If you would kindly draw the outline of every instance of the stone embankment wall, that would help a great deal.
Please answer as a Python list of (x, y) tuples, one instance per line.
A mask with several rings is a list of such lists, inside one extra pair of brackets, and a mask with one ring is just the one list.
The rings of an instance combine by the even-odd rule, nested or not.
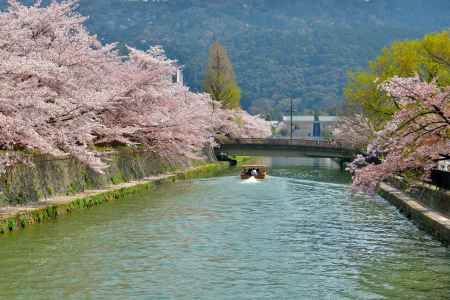
[(400, 210), (405, 215), (410, 219), (420, 228), (429, 233), (446, 245), (450, 245), (450, 191), (443, 190), (425, 183), (416, 182), (412, 185), (398, 177), (394, 177), (381, 184), (379, 190), (379, 194), (390, 202)]
[[(143, 192), (149, 192), (162, 185), (170, 184), (177, 181), (195, 178), (216, 176), (226, 173), (230, 168), (228, 163), (210, 162), (215, 159), (209, 155), (211, 161), (193, 161), (174, 164), (154, 153), (146, 151), (135, 151), (127, 148), (104, 153), (104, 158), (108, 163), (109, 167), (104, 174), (95, 173), (72, 157), (56, 158), (41, 156), (34, 156), (30, 157), (32, 164), (18, 164), (0, 177), (0, 235), (70, 213), (75, 210), (83, 209), (98, 205), (109, 201), (120, 200), (131, 194)], [(246, 161), (248, 157), (241, 160)]]
[(436, 187), (436, 186), (421, 182), (417, 182), (409, 183), (404, 180), (400, 177), (393, 177), (388, 180), (388, 183), (394, 187), (403, 191), (409, 196), (413, 198), (418, 200), (423, 205), (439, 212), (450, 218), (450, 191)]
[(15, 207), (8, 207), (0, 208), (0, 235), (4, 234), (28, 227), (33, 224), (40, 223), (50, 219), (54, 219), (62, 215), (66, 215), (78, 210), (89, 208), (107, 202), (125, 199), (129, 195), (139, 193), (148, 193), (163, 185), (168, 185), (180, 180), (209, 177), (221, 175), (229, 170), (229, 164), (216, 162), (183, 169), (172, 173), (155, 176), (147, 177), (141, 180), (136, 180), (124, 183), (116, 184), (111, 184), (101, 189), (89, 190), (69, 196), (58, 196), (26, 205)]
[(136, 180), (155, 175), (169, 172), (181, 167), (180, 165), (174, 165), (154, 153), (125, 149), (104, 154), (105, 158), (110, 166), (103, 175), (94, 172), (87, 167), (71, 157), (57, 158), (52, 158), (44, 156), (35, 156), (31, 157), (32, 164), (28, 165), (22, 164), (16, 166), (0, 177), (0, 206), (24, 205), (58, 195), (70, 195), (90, 189), (100, 188), (112, 184), (116, 184), (132, 180)]

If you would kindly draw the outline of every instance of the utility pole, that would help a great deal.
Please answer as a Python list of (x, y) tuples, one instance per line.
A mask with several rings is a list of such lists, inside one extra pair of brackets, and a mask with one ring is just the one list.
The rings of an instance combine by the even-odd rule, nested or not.
[(290, 140), (294, 139), (293, 138), (293, 100), (294, 99), (290, 98)]

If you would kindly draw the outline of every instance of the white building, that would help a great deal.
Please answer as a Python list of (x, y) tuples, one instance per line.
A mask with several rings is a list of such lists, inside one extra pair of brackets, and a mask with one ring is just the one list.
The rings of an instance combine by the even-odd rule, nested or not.
[(180, 66), (177, 70), (177, 72), (175, 76), (174, 77), (174, 82), (180, 84), (180, 85), (184, 85), (184, 81), (183, 70)]
[[(332, 132), (339, 118), (335, 116), (319, 116), (317, 121), (314, 115), (303, 115), (299, 116), (297, 115), (292, 117), (293, 131), (293, 137), (298, 138), (314, 137), (314, 136), (318, 137), (326, 135), (328, 132)], [(279, 126), (285, 133), (287, 129), (287, 135), (290, 135), (291, 117), (289, 116), (284, 116), (282, 121)], [(315, 125), (316, 123), (316, 129), (314, 129)]]
[(445, 171), (450, 172), (450, 161), (446, 160), (444, 161), (440, 161), (438, 164), (438, 169), (442, 171)]

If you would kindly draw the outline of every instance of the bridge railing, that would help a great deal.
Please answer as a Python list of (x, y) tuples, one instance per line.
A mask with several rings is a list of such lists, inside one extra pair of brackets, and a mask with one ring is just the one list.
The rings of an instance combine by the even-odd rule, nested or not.
[(250, 145), (248, 144), (261, 145), (282, 145), (291, 146), (289, 145), (296, 146), (311, 146), (329, 148), (335, 149), (350, 150), (356, 150), (350, 145), (343, 144), (331, 139), (316, 138), (306, 139), (294, 139), (272, 138), (243, 138), (237, 139), (231, 143), (235, 144)]

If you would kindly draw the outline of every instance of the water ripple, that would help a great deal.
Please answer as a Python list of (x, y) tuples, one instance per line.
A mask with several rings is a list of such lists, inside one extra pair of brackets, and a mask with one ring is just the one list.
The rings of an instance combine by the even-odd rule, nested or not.
[(0, 241), (0, 268), (6, 279), (0, 282), (0, 299), (334, 299), (448, 299), (450, 294), (450, 251), (418, 229), (381, 198), (352, 193), (339, 172), (326, 174), (327, 182), (315, 181), (313, 171), (306, 175), (304, 170), (284, 169), (274, 171), (274, 175), (261, 182), (242, 182), (236, 176), (202, 180), (182, 184), (147, 195), (140, 195), (79, 213), (55, 222), (35, 226), (26, 231), (14, 234)]

